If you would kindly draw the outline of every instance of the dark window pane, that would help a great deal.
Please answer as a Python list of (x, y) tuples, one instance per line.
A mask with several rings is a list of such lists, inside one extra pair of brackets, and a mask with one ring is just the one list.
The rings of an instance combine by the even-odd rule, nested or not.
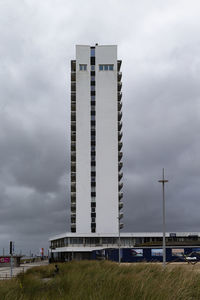
[(90, 63), (91, 65), (95, 65), (95, 57), (90, 57)]

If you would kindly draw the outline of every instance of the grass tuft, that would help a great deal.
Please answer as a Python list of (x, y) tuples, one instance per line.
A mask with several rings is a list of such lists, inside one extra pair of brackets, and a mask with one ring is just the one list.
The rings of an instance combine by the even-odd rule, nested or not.
[(162, 266), (155, 264), (141, 264), (119, 265), (115, 263), (106, 261), (75, 261), (63, 264), (59, 264), (60, 273), (54, 276), (54, 265), (43, 266), (30, 269), (25, 273), (21, 273), (14, 279), (0, 282), (0, 300), (33, 300), (37, 299), (46, 300), (60, 300), (64, 299), (68, 300), (131, 300), (129, 299), (140, 300), (144, 299), (151, 300), (168, 300), (172, 299), (181, 300), (200, 299), (200, 279), (199, 266), (192, 267), (188, 266), (169, 266), (163, 271)]

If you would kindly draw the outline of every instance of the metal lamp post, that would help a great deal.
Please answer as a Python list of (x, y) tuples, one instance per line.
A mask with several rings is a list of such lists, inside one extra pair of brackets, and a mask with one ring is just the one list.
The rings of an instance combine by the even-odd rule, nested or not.
[(120, 215), (119, 213), (118, 220), (118, 243), (119, 257), (119, 265), (121, 263), (121, 259), (120, 252), (121, 245), (120, 232)]
[(163, 199), (163, 268), (165, 268), (166, 264), (166, 242), (165, 237), (166, 233), (165, 224), (165, 183), (166, 183), (169, 181), (165, 179), (164, 174), (164, 169), (163, 167), (162, 178), (162, 179), (157, 182), (162, 183), (162, 187)]

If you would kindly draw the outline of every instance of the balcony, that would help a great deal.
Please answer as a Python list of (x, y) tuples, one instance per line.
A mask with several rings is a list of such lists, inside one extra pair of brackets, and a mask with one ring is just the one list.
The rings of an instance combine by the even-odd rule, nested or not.
[(76, 183), (72, 182), (71, 185), (71, 193), (76, 193)]
[(121, 65), (122, 61), (120, 60), (118, 60), (117, 63), (117, 71), (120, 72)]
[(123, 144), (122, 142), (118, 142), (118, 150), (119, 152), (122, 148)]
[(119, 192), (119, 199), (120, 201), (123, 197), (123, 193), (121, 192)]
[(123, 202), (119, 202), (119, 209), (120, 211), (123, 207)]
[(73, 101), (71, 103), (71, 111), (74, 111), (72, 112), (76, 111), (76, 103), (77, 102)]
[(71, 176), (71, 183), (76, 183), (76, 176)]
[(118, 186), (120, 192), (121, 188), (122, 190), (123, 184), (121, 181)]
[(76, 121), (76, 113), (75, 112), (71, 112), (71, 121)]
[(123, 164), (124, 163), (120, 162), (118, 164), (118, 170), (120, 171), (123, 166)]
[(122, 219), (124, 215), (122, 211), (119, 215), (119, 219)]
[(71, 181), (71, 192), (76, 192), (76, 182), (75, 181)]
[(76, 93), (71, 93), (71, 101), (77, 102), (76, 101)]
[(74, 71), (72, 72), (71, 73), (71, 82), (75, 82), (76, 80), (76, 72)]
[[(76, 197), (76, 192), (71, 192), (71, 199), (75, 199)], [(72, 204), (72, 203), (71, 202), (71, 204)]]
[(71, 141), (76, 141), (76, 133), (75, 132), (71, 132)]
[(122, 97), (122, 92), (118, 92), (118, 101), (121, 101)]
[(76, 72), (76, 60), (71, 60), (71, 72)]
[(123, 157), (123, 153), (122, 152), (118, 152), (118, 160), (119, 162), (122, 158)]
[(74, 202), (73, 204), (75, 204), (75, 205), (72, 206), (71, 204), (71, 215), (74, 215), (72, 216), (76, 215), (76, 205)]
[[(120, 181), (122, 179), (123, 175), (122, 171), (121, 173), (119, 173), (118, 177), (118, 181)], [(72, 173), (71, 172), (71, 174), (72, 174)]]
[(122, 137), (123, 133), (122, 135), (122, 132), (118, 132), (118, 141), (121, 141)]
[(122, 122), (120, 120), (118, 123), (118, 131), (121, 131), (122, 127)]
[(71, 162), (76, 162), (76, 155), (71, 155)]
[(122, 82), (118, 82), (118, 92), (120, 92), (122, 87)]
[(73, 205), (73, 208), (76, 208), (76, 197), (72, 197), (71, 195), (71, 208)]
[(121, 81), (122, 76), (122, 72), (118, 72), (117, 76), (118, 74), (118, 82)]
[(71, 82), (71, 92), (76, 92), (76, 82)]
[(71, 163), (71, 172), (76, 172), (76, 163), (72, 162)]
[(122, 102), (120, 101), (118, 101), (118, 111), (121, 111), (122, 107)]
[[(71, 131), (76, 132), (76, 122), (71, 122)], [(72, 124), (73, 123), (75, 124)]]
[(118, 121), (121, 121), (122, 117), (122, 112), (120, 112), (122, 111), (118, 112)]

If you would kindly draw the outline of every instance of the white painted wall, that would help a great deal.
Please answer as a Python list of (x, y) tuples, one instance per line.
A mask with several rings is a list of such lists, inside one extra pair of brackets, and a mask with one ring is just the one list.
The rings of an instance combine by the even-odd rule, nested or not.
[[(96, 112), (96, 234), (118, 234), (118, 130), (117, 85), (117, 46), (96, 46)], [(91, 169), (91, 149), (90, 122), (91, 118), (90, 111), (91, 106), (90, 101), (90, 46), (76, 46), (76, 234), (91, 234), (91, 179), (90, 175)], [(114, 64), (114, 71), (99, 71), (99, 64)], [(79, 71), (79, 64), (87, 64), (87, 71)]]
[[(90, 46), (76, 46), (76, 233), (87, 233), (91, 232), (91, 199), (90, 168), (90, 162), (91, 158), (90, 153)], [(79, 64), (87, 64), (87, 71), (79, 71)]]
[[(118, 233), (118, 123), (117, 90), (117, 46), (97, 46), (96, 49), (96, 232), (101, 234), (106, 233)], [(99, 64), (114, 64), (114, 71), (99, 71)]]

